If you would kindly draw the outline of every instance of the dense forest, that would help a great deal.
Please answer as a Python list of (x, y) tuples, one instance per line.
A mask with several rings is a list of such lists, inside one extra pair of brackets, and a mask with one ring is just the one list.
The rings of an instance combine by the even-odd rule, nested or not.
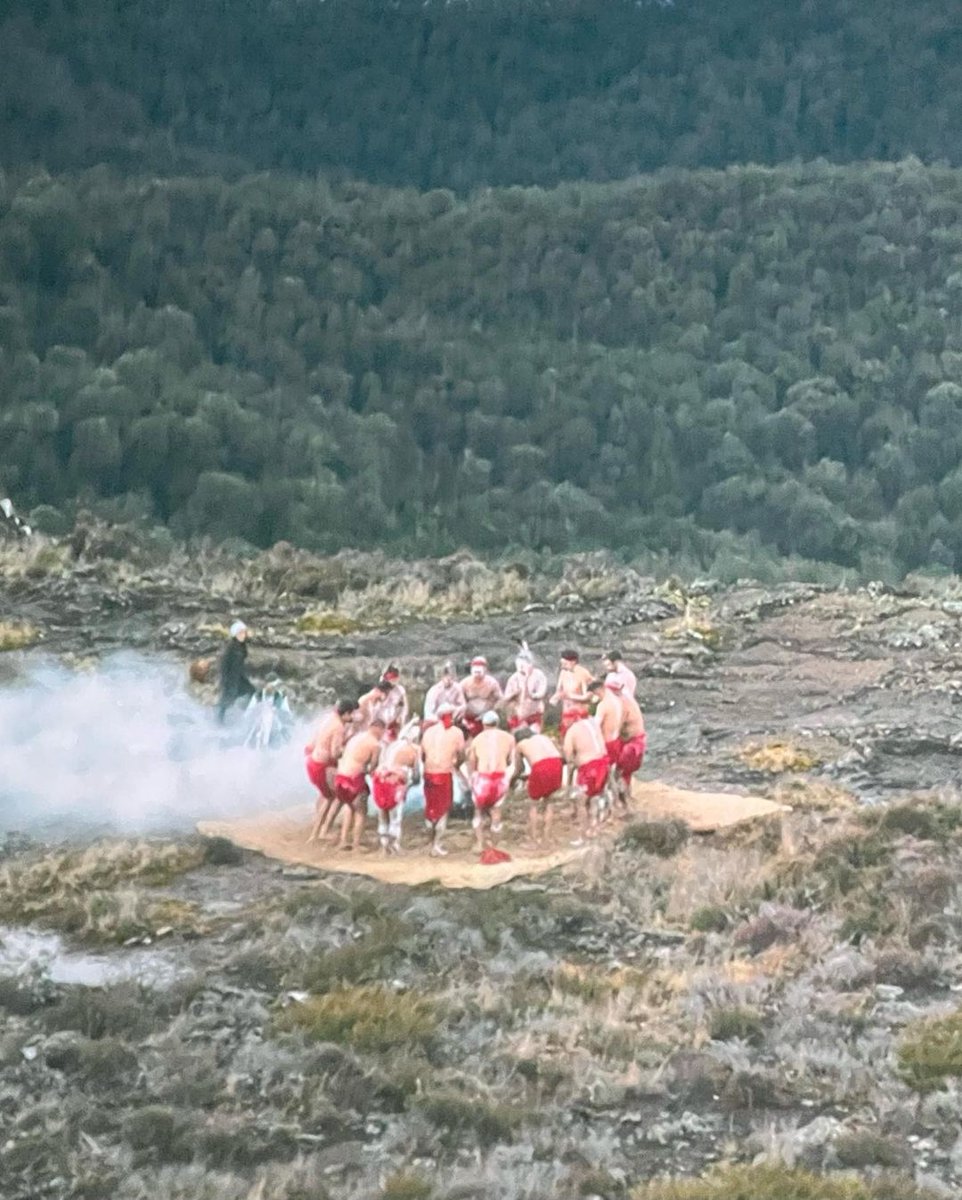
[(851, 0), (776, 6), (757, 0), (657, 2), (288, 0), (7, 0), (0, 34), (0, 482), (43, 529), (63, 528), (81, 504), (113, 518), (163, 523), (179, 536), (209, 535), (263, 545), (285, 539), (323, 551), (354, 544), (430, 553), (466, 544), (487, 552), (609, 546), (630, 555), (658, 549), (731, 574), (787, 554), (880, 576), (924, 566), (962, 570), (962, 180), (962, 134), (953, 105), (962, 88), (962, 26), (954, 4)]
[(962, 174), (909, 161), (893, 166), (734, 168), (721, 172), (672, 172), (620, 184), (481, 191), (468, 197), (290, 177), (127, 179), (100, 168), (75, 176), (7, 176), (0, 194), (0, 479), (49, 523), (77, 497), (111, 497), (112, 511), (167, 521), (176, 533), (237, 537), (262, 545), (284, 538), (323, 550), (350, 543), (435, 551), (466, 543), (487, 551), (605, 544), (626, 550), (733, 547), (728, 530), (783, 553), (844, 564), (872, 574), (927, 565), (962, 567)]
[(833, 161), (904, 158), (962, 163), (962, 132), (956, 111), (962, 88), (962, 27), (957, 0), (796, 0), (660, 0), (139, 0), (4, 0), (0, 22), (0, 162), (41, 163), (53, 171), (108, 162), (127, 170), (232, 172), (265, 170), (347, 172), (374, 182), (466, 191), (476, 186), (613, 180), (664, 166), (694, 167), (826, 158)]

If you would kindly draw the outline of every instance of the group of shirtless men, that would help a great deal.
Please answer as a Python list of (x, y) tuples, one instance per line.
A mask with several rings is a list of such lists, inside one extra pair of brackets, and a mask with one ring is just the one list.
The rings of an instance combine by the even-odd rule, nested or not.
[[(369, 794), (377, 810), (379, 840), (383, 855), (400, 853), (402, 813), (408, 788), (422, 782), (431, 855), (446, 855), (443, 839), (454, 798), (455, 776), (460, 775), (469, 790), (474, 809), (473, 828), (480, 853), (494, 846), (502, 827), (502, 807), (513, 779), (524, 780), (530, 803), (529, 832), (533, 848), (543, 847), (549, 834), (553, 802), (567, 796), (573, 803), (578, 825), (574, 845), (595, 835), (616, 804), (626, 809), (632, 774), (641, 767), (645, 750), (644, 718), (635, 697), (636, 679), (616, 650), (604, 656), (604, 678), (595, 680), (574, 649), (562, 652), (557, 687), (549, 698), (547, 678), (523, 643), (512, 674), (502, 689), (483, 656), (472, 658), (469, 675), (459, 681), (450, 662), (444, 665), (441, 677), (427, 692), (422, 719), (409, 719), (407, 695), (396, 666), (387, 666), (381, 679), (357, 701), (341, 699), (322, 720), (313, 741), (305, 747), (307, 774), (318, 792), (315, 820), (308, 840), (338, 839), (339, 850), (360, 850)], [(543, 731), (547, 705), (560, 705), (559, 745)]]

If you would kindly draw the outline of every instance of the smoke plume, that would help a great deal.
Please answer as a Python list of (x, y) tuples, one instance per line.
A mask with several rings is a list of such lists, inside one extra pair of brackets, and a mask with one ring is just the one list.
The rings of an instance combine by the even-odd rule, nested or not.
[(243, 746), (243, 713), (225, 727), (217, 726), (212, 711), (188, 695), (181, 671), (142, 657), (123, 655), (106, 660), (93, 672), (74, 673), (50, 662), (32, 665), (25, 678), (0, 688), (0, 831), (17, 830), (43, 834), (171, 832), (191, 828), (197, 820), (232, 816), (309, 801), (313, 794), (304, 774), (302, 750), (308, 727), (295, 728), (292, 740), (282, 749), (258, 751)]

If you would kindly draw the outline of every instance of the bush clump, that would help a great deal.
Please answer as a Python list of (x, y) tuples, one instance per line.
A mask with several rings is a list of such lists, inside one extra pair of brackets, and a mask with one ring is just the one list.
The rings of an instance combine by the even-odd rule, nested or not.
[(655, 1180), (636, 1188), (631, 1194), (633, 1200), (934, 1200), (932, 1193), (920, 1188), (909, 1180), (861, 1179), (847, 1174), (823, 1175), (779, 1165), (726, 1168), (695, 1180)]
[(705, 933), (712, 932), (722, 933), (728, 928), (729, 920), (727, 913), (721, 908), (717, 906), (703, 906), (694, 911), (691, 916), (689, 924), (692, 931)]
[(361, 1051), (382, 1052), (401, 1047), (430, 1045), (437, 1028), (438, 1018), (433, 1003), (424, 997), (408, 992), (397, 993), (379, 986), (338, 987), (322, 995), (315, 995), (284, 1010), (276, 1018), (276, 1027), (282, 1031), (300, 1031), (313, 1041), (325, 1041), (349, 1045)]
[(937, 1088), (946, 1078), (962, 1076), (962, 1008), (954, 1013), (917, 1022), (909, 1026), (898, 1051), (899, 1070), (908, 1084), (920, 1092)]
[(619, 839), (619, 844), (626, 848), (635, 849), (662, 857), (671, 857), (683, 848), (690, 836), (690, 829), (683, 820), (651, 820), (633, 822), (625, 827)]
[(519, 1111), (508, 1105), (489, 1101), (481, 1097), (465, 1095), (453, 1089), (444, 1089), (425, 1095), (419, 1103), (420, 1110), (439, 1129), (441, 1140), (447, 1146), (455, 1145), (467, 1136), (472, 1136), (480, 1146), (485, 1148), (511, 1140), (522, 1119)]
[(726, 1040), (739, 1039), (758, 1045), (764, 1040), (764, 1024), (760, 1015), (751, 1009), (739, 1007), (723, 1007), (712, 1012), (709, 1023), (709, 1035), (714, 1040)]
[(430, 1200), (434, 1192), (434, 1188), (430, 1181), (420, 1174), (406, 1171), (397, 1171), (386, 1179), (377, 1200)]

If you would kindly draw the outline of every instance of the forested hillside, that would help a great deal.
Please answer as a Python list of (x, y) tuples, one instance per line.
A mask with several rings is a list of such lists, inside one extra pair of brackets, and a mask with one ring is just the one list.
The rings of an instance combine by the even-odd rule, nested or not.
[(270, 169), (347, 172), (375, 182), (466, 190), (481, 184), (552, 184), (565, 179), (610, 180), (666, 165), (715, 167), (744, 162), (921, 158), (962, 164), (962, 134), (957, 111), (962, 85), (962, 23), (957, 0), (810, 0), (780, 4), (767, 0), (472, 0), (143, 0), (7, 0), (0, 8), (0, 162), (75, 168), (107, 161), (128, 170), (216, 172)]
[(734, 168), (724, 172), (676, 172), (619, 184), (483, 191), (468, 197), (285, 177), (126, 179), (101, 168), (76, 176), (7, 177), (0, 188), (0, 476), (25, 505), (67, 509), (76, 495), (115, 497), (114, 511), (146, 511), (178, 532), (238, 536), (263, 545), (284, 538), (321, 549), (365, 543), (436, 552), (467, 543), (484, 550), (606, 544), (628, 550), (732, 547), (731, 530), (780, 552), (833, 561), (873, 573), (933, 564), (962, 565), (962, 174), (912, 161), (893, 166)]

